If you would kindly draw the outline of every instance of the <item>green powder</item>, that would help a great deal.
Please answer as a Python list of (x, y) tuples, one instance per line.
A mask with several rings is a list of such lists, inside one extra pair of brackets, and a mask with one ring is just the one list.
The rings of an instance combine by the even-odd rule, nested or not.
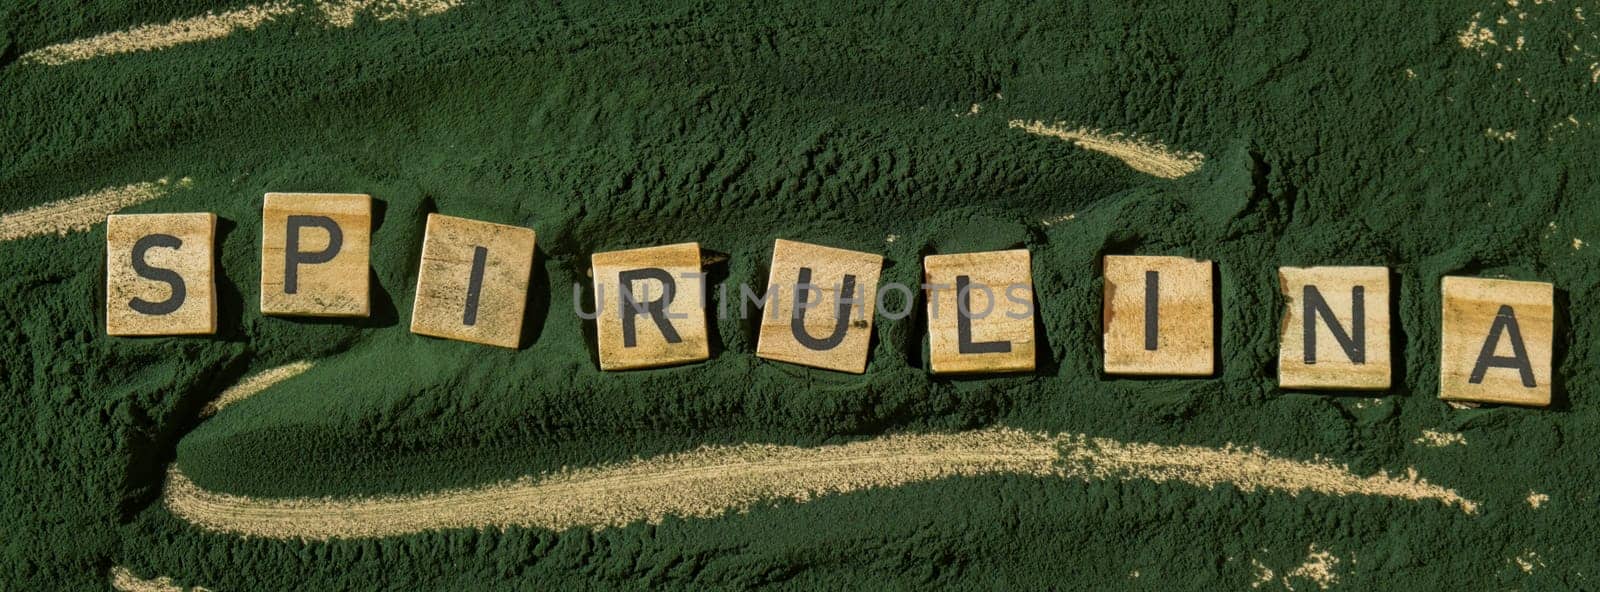
[[(160, 7), (40, 1), (0, 8), (0, 211), (8, 212), (134, 182), (190, 177), (191, 184), (124, 211), (218, 213), (221, 331), (215, 338), (112, 339), (103, 334), (104, 228), (0, 242), (0, 374), (8, 410), (0, 422), (0, 588), (104, 589), (113, 566), (215, 590), (710, 587), (1212, 588), (1407, 587), (1574, 589), (1593, 585), (1600, 428), (1592, 314), (1600, 284), (1599, 91), (1589, 70), (1600, 9), (1585, 22), (1567, 5), (1508, 6), (1500, 2), (1390, 3), (1306, 11), (1293, 4), (997, 6), (766, 3), (758, 8), (583, 2), (547, 9), (478, 1), (429, 17), (380, 20), (364, 12), (346, 29), (303, 11), (213, 40), (48, 67), (20, 57), (52, 44), (205, 12), (198, 1)], [(1480, 504), (1473, 516), (1434, 503), (1130, 481), (993, 476), (950, 479), (596, 532), (516, 528), (310, 543), (212, 535), (170, 514), (158, 500), (169, 463), (210, 491), (273, 497), (418, 493), (733, 442), (821, 445), (897, 433), (999, 426), (1169, 444), (1258, 446), (1283, 457), (1332, 459), (1359, 474), (1415, 472)], [(573, 315), (573, 283), (586, 286), (589, 254), (692, 240), (727, 259), (709, 266), (711, 281), (761, 287), (778, 237), (884, 254), (883, 281), (916, 285), (923, 255), (1019, 247), (1032, 251), (1043, 359), (1035, 374), (947, 380), (928, 374), (924, 320), (879, 318), (867, 373), (856, 377), (755, 358), (756, 318), (715, 321), (710, 362), (669, 369), (601, 374), (592, 326)], [(1556, 402), (1550, 409), (1454, 409), (1437, 400), (1440, 276), (1505, 276), (1557, 285)], [(1395, 389), (1373, 395), (1291, 392), (1277, 389), (1278, 266), (1385, 265), (1394, 269)], [(1099, 258), (1120, 253), (1186, 255), (1218, 262), (1221, 370), (1209, 379), (1119, 379), (1101, 375)], [(380, 201), (372, 244), (373, 317), (359, 321), (266, 318), (257, 313), (261, 197), (267, 191), (366, 192)], [(407, 330), (425, 219), (432, 212), (534, 228), (540, 235), (524, 349), (507, 350), (413, 336)], [(1007, 126), (1014, 119), (1141, 134), (1207, 158), (1199, 171), (1171, 180), (1146, 175), (1109, 156)], [(316, 362), (308, 371), (201, 422), (200, 408), (245, 375), (299, 360)], [(1494, 45), (1467, 47), (1456, 36), (1474, 23), (1497, 30)], [(1423, 431), (1462, 435), (1466, 443), (1431, 447)], [(1323, 551), (1337, 580), (1317, 579)]]

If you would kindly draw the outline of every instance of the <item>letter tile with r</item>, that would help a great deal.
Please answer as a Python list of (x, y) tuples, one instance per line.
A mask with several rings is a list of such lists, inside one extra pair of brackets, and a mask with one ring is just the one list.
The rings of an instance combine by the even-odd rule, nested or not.
[(601, 370), (625, 370), (675, 365), (710, 359), (706, 312), (706, 280), (702, 270), (699, 243), (683, 243), (672, 245), (598, 253), (591, 256)]

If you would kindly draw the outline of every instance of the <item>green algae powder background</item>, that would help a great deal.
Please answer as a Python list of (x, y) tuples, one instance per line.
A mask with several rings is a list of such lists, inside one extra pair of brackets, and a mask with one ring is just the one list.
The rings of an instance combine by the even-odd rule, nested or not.
[[(160, 584), (216, 590), (523, 590), (563, 588), (1582, 589), (1599, 586), (1600, 397), (1595, 306), (1600, 278), (1600, 6), (1562, 1), (1172, 4), (672, 3), (332, 0), (273, 3), (11, 1), (0, 6), (0, 206), (7, 229), (54, 222), (14, 214), (83, 195), (137, 195), (121, 212), (216, 212), (221, 326), (215, 338), (118, 339), (103, 335), (104, 224), (4, 237), (0, 260), (0, 590), (88, 590)], [(410, 496), (720, 445), (836, 445), (907, 433), (956, 433), (1000, 427), (1171, 446), (1259, 448), (1284, 459), (1342, 465), (1355, 475), (1424, 479), (1476, 503), (1475, 513), (1438, 501), (1132, 477), (957, 476), (602, 529), (510, 526), (330, 540), (259, 538), (208, 530), (174, 514), (162, 500), (170, 466), (207, 491), (263, 498)], [(929, 376), (921, 315), (879, 322), (865, 375), (809, 370), (754, 358), (756, 322), (732, 317), (713, 323), (711, 361), (659, 371), (600, 373), (591, 328), (571, 312), (592, 252), (696, 240), (713, 255), (711, 281), (761, 286), (777, 237), (884, 254), (884, 282), (917, 283), (923, 255), (1016, 247), (1032, 251), (1042, 363), (1035, 373), (957, 380)], [(1555, 403), (1549, 408), (1453, 408), (1437, 400), (1440, 276), (1502, 276), (1556, 284)], [(1362, 395), (1277, 389), (1278, 266), (1387, 265), (1394, 271), (1395, 388)], [(1206, 379), (1113, 379), (1100, 373), (1100, 256), (1120, 253), (1188, 255), (1218, 262), (1220, 372)], [(432, 212), (532, 227), (540, 234), (524, 348), (510, 351), (414, 336), (407, 331), (425, 218)], [(359, 321), (266, 318), (257, 313), (261, 198), (266, 191), (366, 192), (378, 200), (372, 250), (373, 316)], [(1099, 150), (1013, 125), (1124, 134), (1203, 164), (1186, 175), (1151, 175)], [(312, 368), (202, 421), (202, 408), (241, 378), (306, 359)], [(138, 29), (198, 17), (179, 30)]]

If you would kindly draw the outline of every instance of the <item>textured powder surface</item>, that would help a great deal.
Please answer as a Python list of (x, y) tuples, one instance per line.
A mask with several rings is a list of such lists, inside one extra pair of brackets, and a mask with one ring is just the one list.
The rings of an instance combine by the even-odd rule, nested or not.
[(559, 472), (541, 477), (407, 495), (300, 498), (252, 498), (202, 490), (178, 470), (171, 471), (164, 493), (166, 507), (182, 518), (210, 530), (266, 538), (313, 539), (383, 537), (446, 529), (521, 526), (553, 529), (618, 527), (641, 521), (658, 523), (668, 516), (705, 518), (775, 500), (808, 501), (818, 496), (892, 487), (944, 478), (993, 474), (1019, 474), (1043, 477), (1148, 479), (1159, 482), (1177, 481), (1208, 488), (1225, 485), (1246, 490), (1263, 489), (1296, 494), (1385, 496), (1411, 500), (1433, 499), (1475, 514), (1478, 504), (1418, 478), (1358, 477), (1332, 464), (1275, 458), (1259, 450), (1130, 444), (1078, 436), (1051, 437), (1006, 429), (987, 429), (948, 434), (900, 434), (845, 444), (805, 448), (768, 445), (707, 446), (689, 452)]
[[(1131, 589), (1579, 589), (1593, 586), (1600, 455), (1599, 335), (1600, 233), (1598, 18), (1565, 2), (1382, 3), (1313, 13), (1293, 4), (959, 6), (781, 2), (751, 7), (690, 4), (439, 2), (158, 2), (29, 0), (0, 5), (0, 293), (0, 582), (19, 589), (103, 590), (125, 574), (171, 587), (228, 590), (876, 587)], [(883, 487), (822, 488), (837, 493), (595, 529), (487, 526), (364, 539), (265, 539), (211, 531), (171, 512), (162, 497), (173, 466), (200, 490), (249, 499), (391, 499), (606, 467), (713, 447), (850, 445), (906, 434), (966, 434), (1001, 426), (1035, 435), (1083, 434), (1135, 459), (1166, 449), (1263, 450), (1291, 465), (1333, 463), (1356, 479), (1419, 477), (1474, 504), (1474, 512), (1430, 499), (1257, 488), (1246, 473), (1149, 468), (1073, 478), (1022, 473), (958, 473)], [(711, 324), (712, 360), (690, 366), (617, 374), (597, 370), (593, 326), (575, 316), (591, 252), (699, 241), (713, 282), (762, 288), (773, 241), (781, 237), (884, 255), (883, 282), (917, 283), (923, 255), (1027, 247), (1033, 260), (1040, 359), (1034, 374), (948, 379), (928, 375), (925, 320), (879, 318), (864, 375), (808, 370), (754, 357), (758, 320), (734, 315)], [(111, 339), (103, 334), (104, 224), (34, 208), (125, 190), (172, 178), (158, 199), (115, 200), (120, 212), (216, 212), (221, 330), (214, 338)], [(1556, 283), (1555, 402), (1550, 409), (1453, 408), (1437, 400), (1440, 276), (1499, 276)], [(1277, 389), (1278, 266), (1385, 265), (1393, 269), (1394, 389), (1355, 396)], [(257, 313), (261, 198), (267, 192), (367, 192), (375, 197), (372, 318), (357, 320), (266, 319)], [(1101, 255), (1172, 254), (1217, 262), (1220, 371), (1205, 379), (1117, 379), (1099, 373)], [(407, 332), (426, 215), (431, 212), (530, 227), (540, 233), (522, 350), (421, 338)], [(201, 38), (50, 63), (23, 56), (173, 23), (270, 8), (274, 15)], [(206, 406), (247, 378), (304, 361), (306, 369), (202, 418)], [(923, 307), (890, 294), (886, 310)]]
[[(145, 182), (105, 189), (80, 196), (40, 205), (0, 217), (0, 241), (9, 241), (24, 238), (54, 234), (59, 235), (86, 230), (105, 221), (108, 215), (125, 208), (159, 198), (169, 191), (167, 179), (163, 179), (153, 182)], [(179, 187), (188, 186), (189, 179), (178, 182)]]
[(224, 408), (244, 400), (269, 388), (273, 385), (298, 375), (312, 367), (312, 363), (305, 361), (298, 361), (269, 369), (245, 377), (219, 394), (202, 408), (199, 414), (203, 417), (209, 417)]

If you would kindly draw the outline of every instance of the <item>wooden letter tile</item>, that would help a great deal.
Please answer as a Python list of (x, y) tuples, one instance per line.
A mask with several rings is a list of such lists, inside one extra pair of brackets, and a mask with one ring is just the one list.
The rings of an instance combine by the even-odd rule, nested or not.
[(1034, 303), (1031, 276), (1031, 259), (1028, 250), (1015, 250), (927, 256), (924, 261), (925, 281), (927, 285), (929, 347), (932, 373), (939, 374), (1025, 372), (1035, 369)]
[(411, 324), (412, 333), (517, 349), (521, 339), (522, 325), (535, 246), (535, 232), (531, 229), (430, 213), (427, 222)]
[[(883, 259), (877, 255), (777, 239), (774, 249), (756, 355), (763, 358), (820, 368), (860, 374), (865, 371), (872, 328), (876, 290)], [(798, 304), (801, 283), (807, 285), (804, 307)]]
[(1104, 261), (1104, 367), (1108, 374), (1131, 375), (1208, 376), (1214, 372), (1214, 312), (1211, 262), (1178, 257), (1154, 256), (1105, 256)]
[(1501, 403), (1543, 407), (1550, 405), (1554, 311), (1554, 286), (1549, 283), (1445, 276), (1442, 280), (1442, 337), (1440, 399), (1450, 400)]
[(215, 334), (217, 327), (217, 307), (214, 274), (215, 215), (210, 213), (111, 215), (107, 220), (106, 330), (110, 336)]
[(1280, 331), (1279, 383), (1283, 388), (1362, 390), (1385, 390), (1391, 385), (1391, 375), (1388, 268), (1384, 267), (1320, 267), (1302, 268), (1284, 267), (1279, 269), (1280, 286), (1286, 305)]
[(592, 255), (600, 362), (602, 370), (620, 370), (667, 366), (709, 359), (707, 330), (705, 285), (698, 242), (602, 253)]
[(366, 317), (369, 313), (369, 251), (372, 209), (370, 196), (362, 194), (267, 193), (265, 197), (262, 225), (263, 231), (260, 307), (262, 314), (274, 315), (348, 317)]

